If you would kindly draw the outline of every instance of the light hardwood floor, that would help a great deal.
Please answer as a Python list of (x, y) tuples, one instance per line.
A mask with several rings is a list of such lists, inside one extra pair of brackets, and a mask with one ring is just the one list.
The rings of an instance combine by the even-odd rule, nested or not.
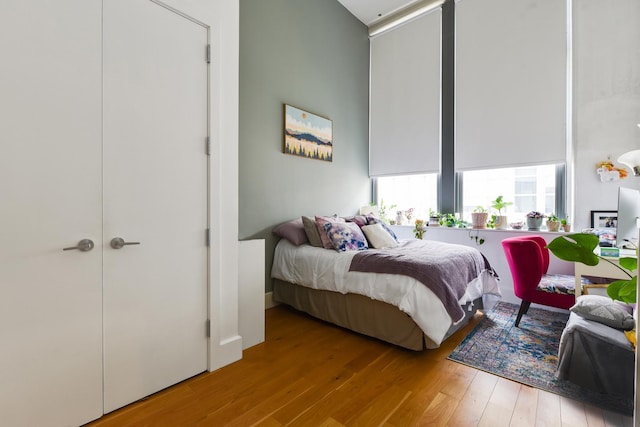
[(447, 356), (481, 318), (482, 314), (477, 314), (468, 325), (444, 343), (439, 349), (420, 352), (407, 351), (342, 329), (314, 319), (283, 306), (279, 306), (266, 311), (266, 342), (246, 350), (242, 360), (214, 372), (202, 374), (103, 417), (90, 426), (350, 426), (532, 426), (632, 426), (632, 418), (607, 411), (514, 382), (447, 360)]

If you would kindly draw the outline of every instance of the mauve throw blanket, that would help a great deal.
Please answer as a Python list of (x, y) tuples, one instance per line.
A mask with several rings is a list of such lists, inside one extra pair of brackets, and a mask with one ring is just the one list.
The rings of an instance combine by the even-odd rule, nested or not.
[(395, 248), (375, 250), (360, 251), (353, 257), (349, 271), (397, 274), (409, 276), (419, 281), (429, 288), (442, 302), (447, 312), (455, 324), (464, 317), (464, 311), (458, 302), (465, 292), (467, 284), (479, 276), (483, 270), (491, 268), (485, 258), (477, 249), (461, 245), (425, 240), (411, 240)]

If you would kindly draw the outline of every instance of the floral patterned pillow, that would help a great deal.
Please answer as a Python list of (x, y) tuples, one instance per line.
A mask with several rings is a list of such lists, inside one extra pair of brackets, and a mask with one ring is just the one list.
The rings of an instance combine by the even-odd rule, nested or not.
[(334, 249), (334, 245), (329, 237), (326, 232), (325, 225), (328, 223), (338, 223), (336, 222), (344, 223), (345, 219), (335, 215), (330, 217), (328, 216), (315, 216), (315, 219), (317, 227), (322, 244), (325, 249)]
[(363, 250), (368, 249), (367, 241), (363, 233), (357, 224), (349, 222), (328, 222), (324, 224), (327, 235), (332, 243), (334, 248), (338, 251), (342, 251)]

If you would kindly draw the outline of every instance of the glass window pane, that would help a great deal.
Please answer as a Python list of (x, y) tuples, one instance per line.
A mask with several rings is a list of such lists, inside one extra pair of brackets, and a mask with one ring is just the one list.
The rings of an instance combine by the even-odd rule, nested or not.
[(377, 178), (377, 204), (379, 207), (383, 206), (387, 209), (385, 213), (387, 221), (395, 223), (397, 211), (406, 211), (413, 208), (413, 215), (410, 222), (405, 220), (407, 225), (412, 225), (415, 218), (427, 219), (430, 209), (437, 211), (437, 173), (430, 174), (408, 175), (385, 177)]
[(501, 212), (509, 217), (509, 222), (524, 221), (526, 213), (535, 210), (548, 214), (556, 211), (555, 200), (555, 165), (544, 165), (534, 167), (506, 168), (486, 170), (468, 171), (462, 173), (463, 194), (462, 199), (463, 203), (462, 216), (464, 220), (471, 222), (471, 213), (478, 205), (488, 209), (493, 214), (498, 214), (491, 207), (491, 202), (502, 194), (504, 200), (513, 204)]

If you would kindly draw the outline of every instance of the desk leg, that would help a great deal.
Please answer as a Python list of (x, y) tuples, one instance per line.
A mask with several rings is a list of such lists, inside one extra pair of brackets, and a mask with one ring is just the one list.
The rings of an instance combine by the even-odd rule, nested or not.
[(576, 300), (580, 295), (581, 297), (582, 291), (581, 274), (580, 272), (576, 272), (575, 275), (575, 294)]

